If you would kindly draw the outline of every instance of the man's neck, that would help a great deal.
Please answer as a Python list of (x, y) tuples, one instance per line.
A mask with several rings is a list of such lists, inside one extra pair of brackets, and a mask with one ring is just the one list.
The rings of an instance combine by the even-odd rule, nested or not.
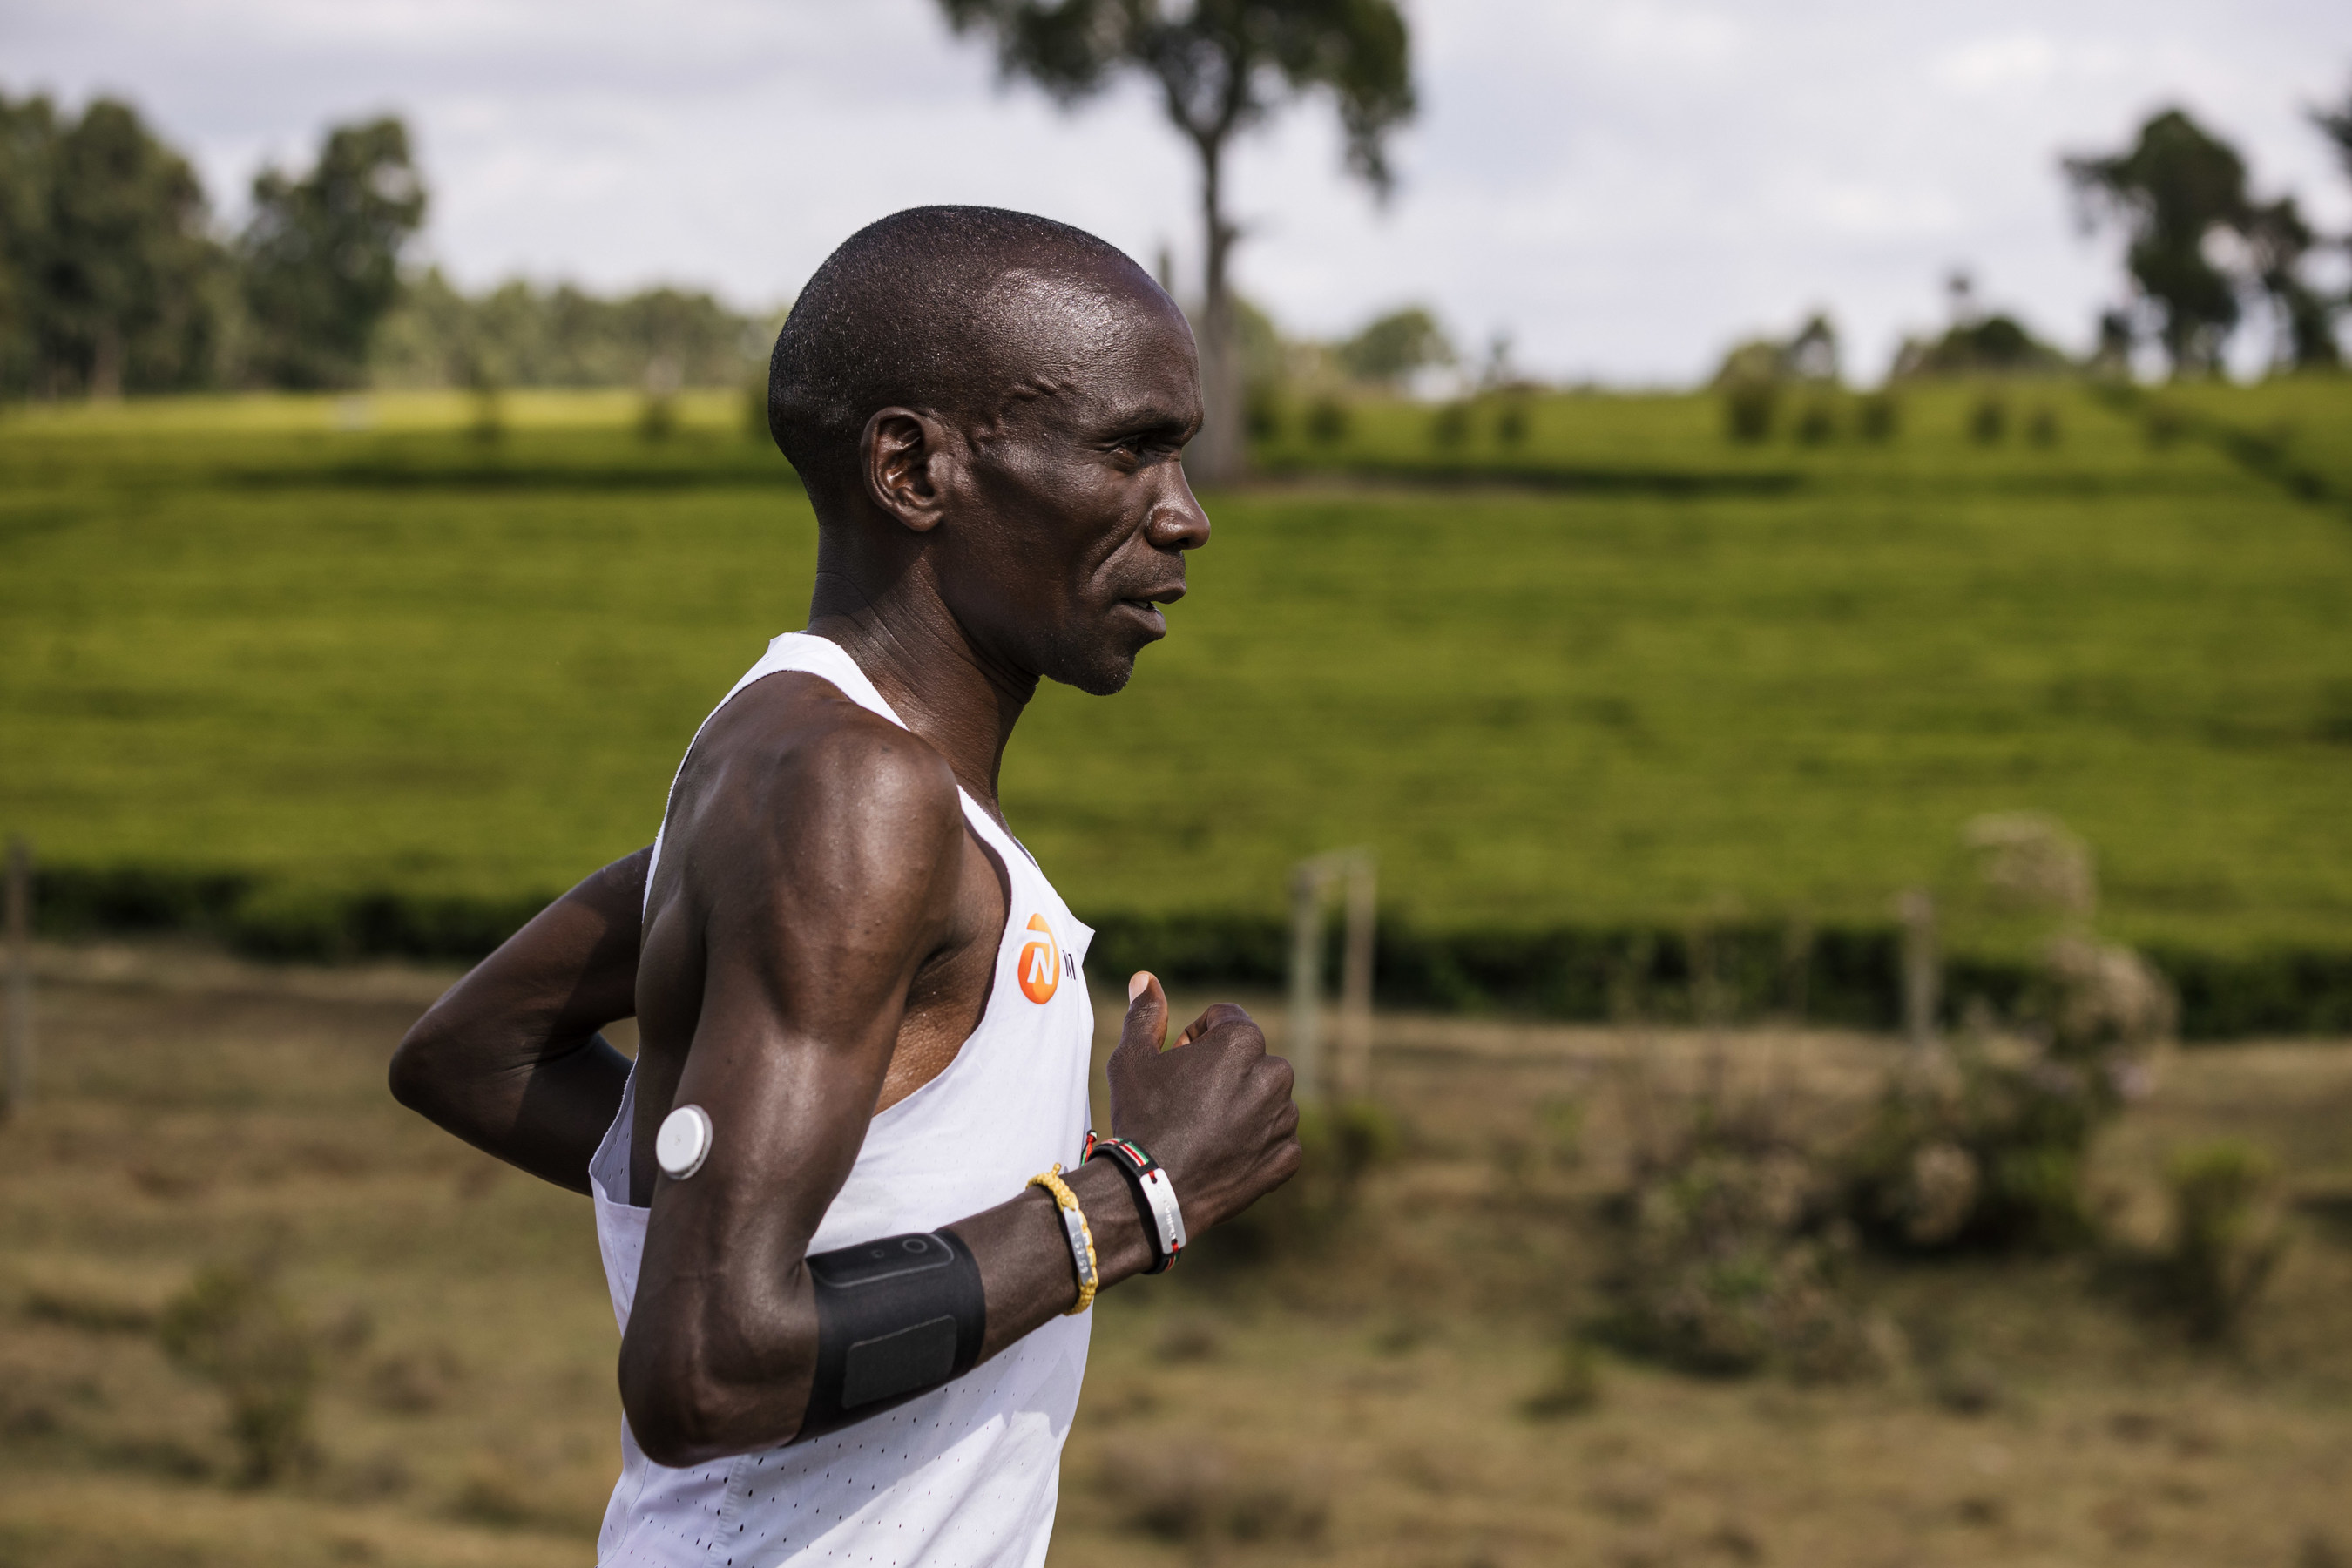
[(1002, 823), (997, 794), (1003, 752), (1036, 685), (1035, 678), (1001, 668), (973, 644), (937, 595), (925, 593), (920, 571), (901, 574), (890, 593), (872, 595), (850, 574), (827, 571), (821, 564), (812, 602), (808, 631), (843, 647), (911, 731), (943, 754), (963, 788)]

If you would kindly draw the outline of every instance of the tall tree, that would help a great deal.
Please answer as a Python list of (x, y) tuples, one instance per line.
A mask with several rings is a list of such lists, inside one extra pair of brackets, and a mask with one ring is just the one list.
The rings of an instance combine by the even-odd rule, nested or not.
[(37, 338), (52, 241), (50, 214), (58, 128), (53, 106), (45, 96), (13, 102), (0, 94), (0, 395), (20, 395), (33, 389), (40, 356)]
[(2319, 108), (2310, 110), (2312, 121), (2335, 146), (2347, 175), (2352, 175), (2352, 90), (2347, 90), (2340, 105), (2333, 108)]
[(2334, 325), (2343, 303), (2323, 294), (2305, 279), (2303, 261), (2321, 242), (2302, 215), (2294, 197), (2290, 196), (2251, 209), (2244, 228), (2254, 279), (2271, 303), (2278, 329), (2273, 363), (2299, 369), (2334, 368), (2342, 362)]
[(58, 116), (46, 99), (0, 104), (0, 214), (5, 214), (5, 281), (0, 283), (0, 368), (9, 388), (47, 395), (176, 390), (199, 384), (211, 374), (217, 335), (213, 290), (221, 265), (202, 187), (187, 162), (152, 133), (131, 107), (105, 98), (91, 101), (78, 120)]
[(252, 324), (251, 369), (261, 378), (278, 385), (306, 389), (352, 384), (362, 378), (377, 327), (400, 295), (400, 254), (422, 224), (427, 202), (402, 121), (387, 118), (331, 130), (314, 168), (299, 179), (272, 167), (257, 175), (253, 188), (253, 216), (239, 242), (245, 299)]
[(2130, 151), (2105, 157), (2068, 157), (2063, 163), (2089, 226), (2111, 218), (2127, 233), (2126, 267), (2137, 290), (2160, 314), (2159, 336), (2176, 372), (2212, 372), (2242, 314), (2236, 279), (2215, 260), (2208, 242), (2220, 234), (2242, 238), (2252, 212), (2244, 162), (2234, 150), (2175, 108), (2147, 121)]
[(1203, 287), (1198, 327), (1207, 422), (1188, 455), (1188, 465), (1207, 483), (1237, 478), (1245, 458), (1242, 385), (1229, 261), (1242, 230), (1227, 212), (1226, 158), (1234, 134), (1260, 124), (1289, 100), (1319, 89), (1331, 92), (1345, 133), (1348, 168), (1384, 199), (1392, 185), (1386, 136), (1413, 112), (1406, 23), (1392, 0), (940, 0), (957, 33), (981, 29), (993, 35), (1003, 75), (1027, 77), (1066, 107), (1096, 92), (1124, 72), (1138, 71), (1157, 84), (1165, 113), (1199, 157), (1203, 231)]

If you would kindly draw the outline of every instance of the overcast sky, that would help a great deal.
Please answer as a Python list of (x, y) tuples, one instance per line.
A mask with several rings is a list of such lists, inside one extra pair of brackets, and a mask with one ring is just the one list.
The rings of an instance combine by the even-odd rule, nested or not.
[[(1396, 142), (1402, 185), (1386, 211), (1341, 174), (1331, 114), (1309, 100), (1243, 147), (1234, 182), (1243, 286), (1292, 331), (1338, 335), (1394, 303), (1428, 301), (1466, 348), (1508, 331), (1522, 365), (1546, 375), (1646, 384), (1702, 376), (1729, 340), (1826, 305), (1847, 333), (1850, 370), (1874, 377), (1901, 331), (1941, 321), (1945, 274), (1968, 267), (1984, 300), (2074, 345), (2117, 286), (2116, 242), (2078, 236), (2055, 169), (2060, 152), (2118, 146), (2150, 110), (2179, 101), (2245, 151), (2263, 193), (2291, 189), (2332, 226), (2352, 226), (2352, 188), (2302, 111), (2352, 89), (2352, 5), (2343, 0), (1795, 0), (1738, 6), (1679, 0), (1417, 0), (1410, 5), (1421, 117)], [(787, 298), (833, 246), (866, 219), (919, 202), (974, 202), (1033, 209), (1097, 230), (1150, 264), (1174, 245), (1181, 289), (1196, 277), (1195, 171), (1142, 90), (1131, 86), (1071, 115), (997, 81), (990, 52), (948, 34), (931, 0), (8, 0), (0, 9), (0, 86), (129, 96), (194, 158), (229, 216), (261, 161), (299, 162), (331, 121), (392, 109), (409, 118), (435, 201), (423, 251), (470, 287), (520, 273), (611, 288), (663, 280), (710, 287), (746, 305)]]

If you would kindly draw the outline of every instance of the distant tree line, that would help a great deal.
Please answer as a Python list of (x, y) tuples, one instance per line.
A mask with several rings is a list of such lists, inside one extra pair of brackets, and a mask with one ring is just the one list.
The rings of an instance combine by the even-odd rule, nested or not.
[[(2340, 324), (2352, 310), (2352, 289), (2319, 282), (2317, 263), (2335, 253), (2339, 279), (2352, 261), (2352, 237), (2318, 233), (2291, 195), (2257, 200), (2243, 156), (2181, 110), (2169, 108), (2148, 118), (2129, 147), (2110, 154), (2066, 157), (2061, 165), (2085, 230), (2121, 229), (2127, 299), (2100, 314), (2095, 348), (2079, 361), (2037, 335), (2013, 313), (1982, 309), (1966, 272), (1949, 279), (1949, 323), (1940, 333), (1906, 338), (1888, 371), (1889, 381), (1981, 374), (2017, 375), (2080, 370), (2123, 374), (2141, 344), (2160, 347), (2176, 376), (2216, 374), (2231, 336), (2252, 317), (2268, 321), (2273, 370), (2327, 371), (2343, 365)], [(1755, 391), (1771, 384), (1834, 383), (1841, 378), (1836, 330), (1825, 313), (1815, 312), (1790, 337), (1750, 337), (1727, 350), (1714, 380), (1718, 389)], [(2352, 176), (2352, 92), (2341, 107), (2310, 113)]]
[(761, 369), (781, 319), (740, 315), (709, 293), (658, 287), (619, 298), (598, 297), (566, 284), (542, 288), (517, 279), (478, 295), (467, 296), (433, 268), (415, 279), (382, 329), (373, 356), (374, 381), (383, 385), (460, 385), (484, 390), (505, 386), (606, 386), (639, 384), (657, 395), (682, 386), (739, 385)]
[(100, 97), (72, 115), (46, 97), (0, 98), (0, 398), (104, 396), (230, 388), (339, 389), (372, 384), (493, 385), (645, 384), (653, 389), (740, 383), (761, 353), (761, 322), (732, 311), (709, 294), (655, 289), (618, 300), (519, 282), (468, 299), (435, 270), (415, 278), (405, 259), (429, 204), (404, 122), (389, 117), (330, 129), (307, 170), (266, 167), (255, 177), (244, 226), (225, 230), (188, 159), (154, 132), (131, 105)]

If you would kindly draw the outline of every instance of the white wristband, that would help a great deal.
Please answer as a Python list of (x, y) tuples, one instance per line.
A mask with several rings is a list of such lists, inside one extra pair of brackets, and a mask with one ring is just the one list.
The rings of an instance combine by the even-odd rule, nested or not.
[(1155, 1219), (1162, 1254), (1172, 1258), (1181, 1253), (1187, 1240), (1181, 1207), (1166, 1171), (1156, 1166), (1139, 1174), (1141, 1186)]

